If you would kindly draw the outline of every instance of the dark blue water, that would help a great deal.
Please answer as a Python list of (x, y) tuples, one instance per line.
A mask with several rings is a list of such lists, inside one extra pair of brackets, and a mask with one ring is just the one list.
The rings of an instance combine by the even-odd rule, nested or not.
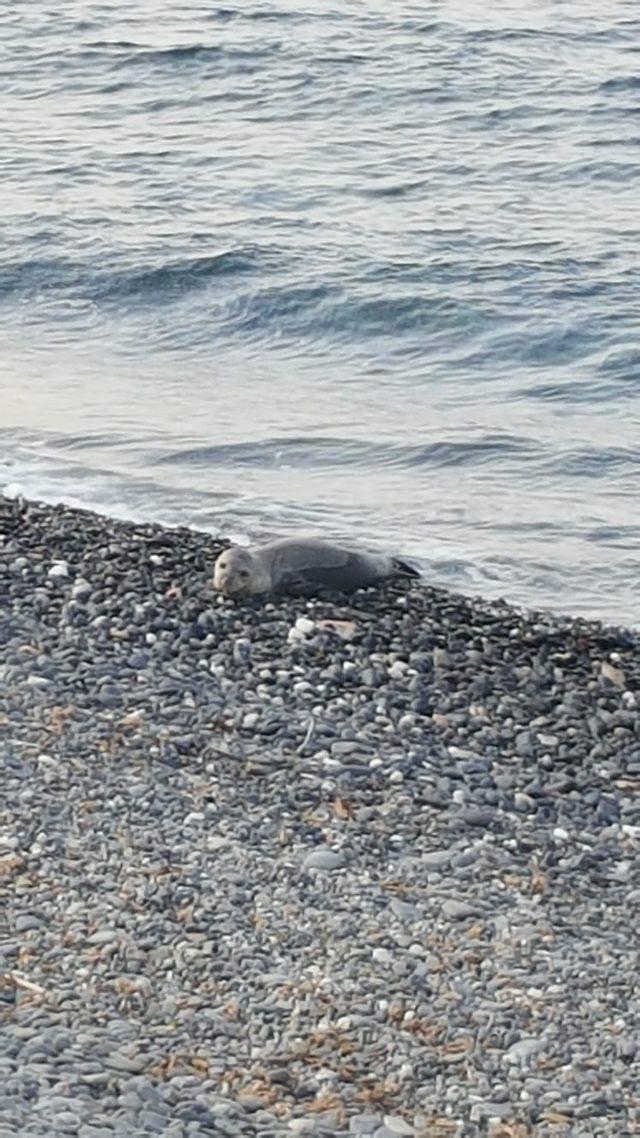
[(457, 588), (637, 623), (640, 545), (640, 12), (633, 2), (407, 3), (373, 0), (334, 5), (280, 1), (224, 5), (72, 0), (60, 11), (41, 0), (0, 9), (0, 87), (4, 138), (0, 154), (0, 483), (35, 496), (76, 502), (121, 515), (181, 522), (236, 535), (272, 535), (297, 527), (352, 537), (418, 557), (430, 578)]

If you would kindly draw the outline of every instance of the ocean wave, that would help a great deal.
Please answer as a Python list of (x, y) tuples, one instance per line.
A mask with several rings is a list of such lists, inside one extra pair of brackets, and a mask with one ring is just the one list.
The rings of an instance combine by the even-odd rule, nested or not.
[(156, 458), (156, 465), (186, 465), (192, 467), (231, 466), (255, 469), (281, 467), (329, 468), (334, 467), (383, 468), (450, 467), (479, 464), (513, 456), (527, 457), (538, 453), (538, 446), (532, 440), (505, 435), (488, 435), (479, 439), (467, 441), (439, 441), (426, 444), (378, 443), (372, 441), (326, 437), (273, 438), (254, 443), (244, 442), (184, 449)]
[(88, 261), (77, 261), (62, 257), (40, 257), (4, 263), (0, 275), (0, 295), (7, 296), (18, 293), (24, 297), (50, 292), (100, 302), (127, 302), (134, 298), (154, 300), (159, 303), (167, 303), (191, 291), (205, 287), (210, 282), (256, 271), (265, 262), (259, 251), (250, 249), (229, 249), (208, 255), (185, 256), (146, 266), (137, 264), (102, 268)]

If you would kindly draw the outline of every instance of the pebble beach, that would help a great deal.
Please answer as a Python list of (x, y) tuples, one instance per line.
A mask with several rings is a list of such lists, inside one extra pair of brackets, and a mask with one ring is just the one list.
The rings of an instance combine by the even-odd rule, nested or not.
[(424, 583), (390, 584), (345, 598), (288, 598), (237, 603), (211, 591), (212, 566), (221, 545), (206, 533), (116, 521), (67, 507), (0, 501), (0, 1136), (223, 1136), (360, 1135), (375, 1138), (509, 1138), (640, 1134), (640, 1009), (638, 921), (640, 898), (640, 634), (460, 596)]

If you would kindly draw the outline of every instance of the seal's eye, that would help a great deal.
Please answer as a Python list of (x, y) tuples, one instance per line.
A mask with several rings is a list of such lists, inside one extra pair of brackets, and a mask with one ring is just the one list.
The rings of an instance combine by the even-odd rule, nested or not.
[(240, 570), (239, 574), (241, 578), (245, 579), (249, 577), (249, 572), (246, 570)]
[(227, 567), (227, 563), (222, 561), (219, 561), (218, 563), (218, 567), (221, 569), (225, 569)]

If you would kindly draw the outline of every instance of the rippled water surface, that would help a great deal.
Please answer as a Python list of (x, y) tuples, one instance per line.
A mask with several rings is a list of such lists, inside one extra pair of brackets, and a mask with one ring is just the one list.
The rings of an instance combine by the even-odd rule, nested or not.
[(0, 9), (0, 83), (4, 138), (0, 154), (0, 482), (34, 496), (72, 501), (117, 514), (190, 524), (237, 535), (285, 534), (292, 526), (369, 541), (416, 557), (431, 579), (469, 591), (639, 623), (640, 437), (640, 11), (634, 2), (406, 3), (372, 0), (336, 5), (292, 2), (212, 4), (72, 0), (58, 10), (40, 0)]

